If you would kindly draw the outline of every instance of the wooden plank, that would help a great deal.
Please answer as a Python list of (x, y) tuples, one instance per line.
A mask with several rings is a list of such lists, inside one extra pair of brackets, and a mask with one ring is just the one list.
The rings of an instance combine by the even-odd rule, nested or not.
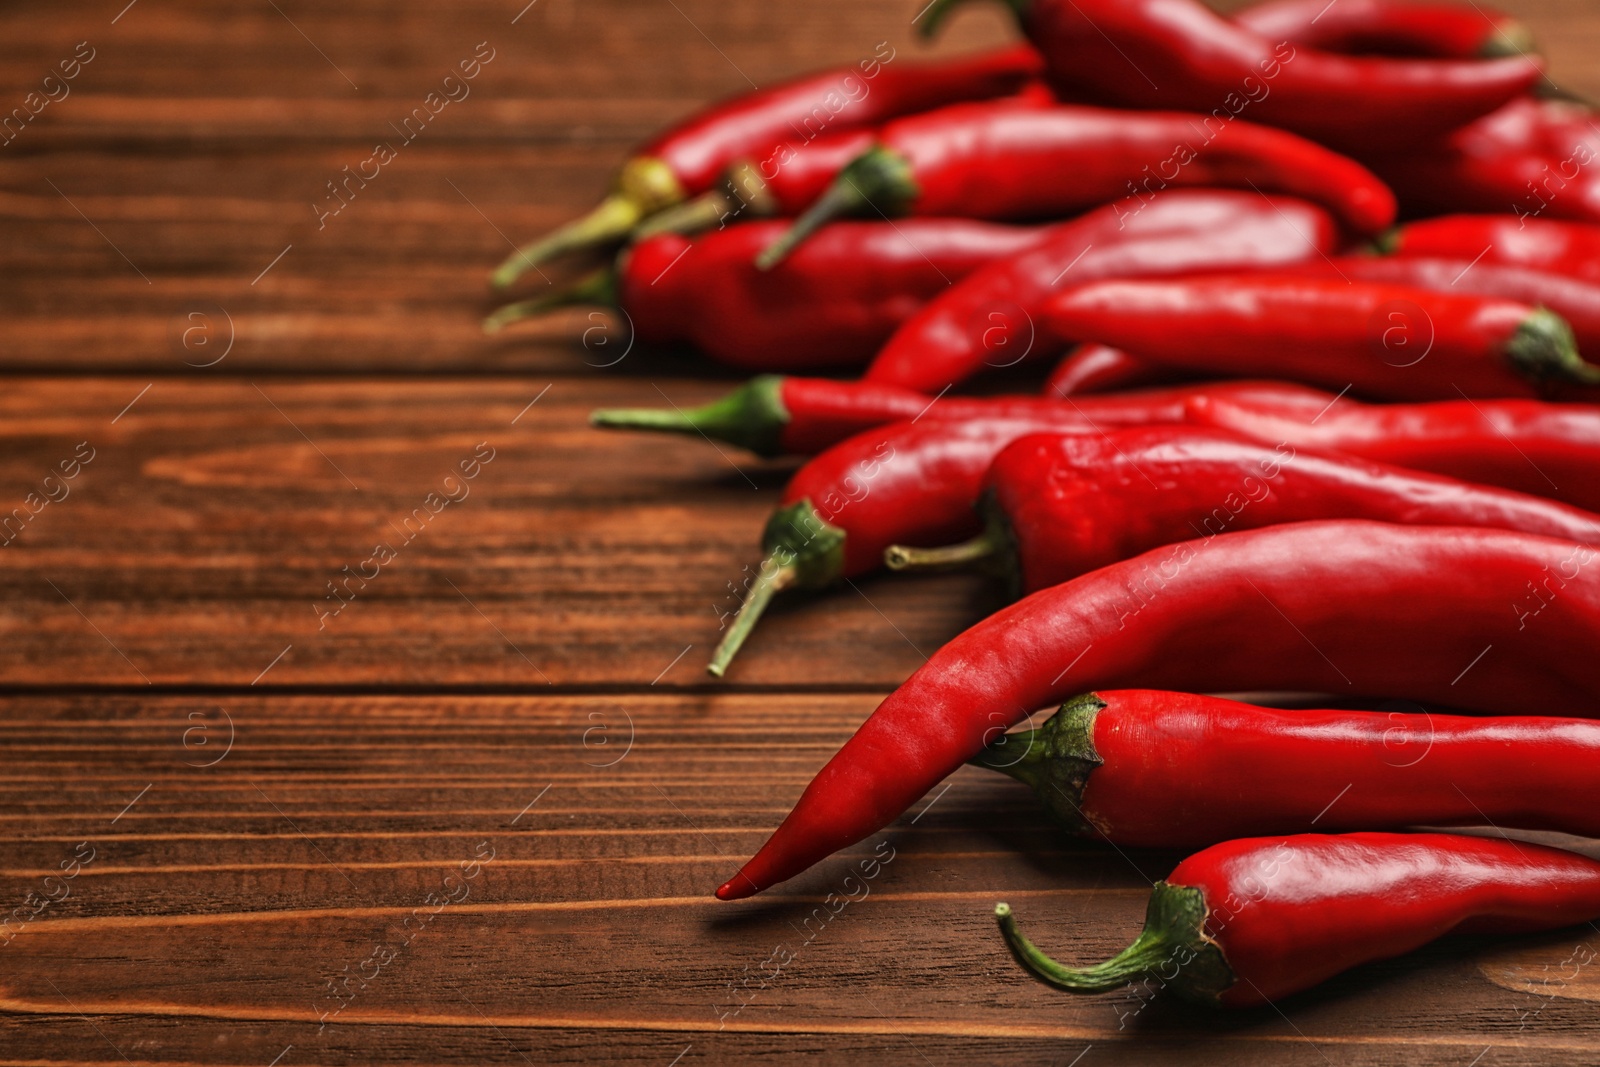
[[(645, 1060), (691, 1047), (702, 1062), (803, 1062), (873, 1048), (897, 1057), (1063, 1063), (1089, 1045), (1137, 1063), (1243, 1062), (1460, 1063), (1480, 1054), (1578, 1064), (1600, 1047), (1600, 1027), (1579, 996), (1507, 988), (1508, 967), (1527, 979), (1595, 940), (1590, 930), (1507, 942), (1459, 941), (1355, 973), (1270, 1009), (1222, 1018), (1163, 999), (1066, 997), (1029, 981), (1005, 954), (987, 912), (999, 895), (1014, 901), (1037, 939), (1070, 959), (1108, 955), (1137, 928), (1147, 878), (1163, 875), (1174, 858), (1061, 840), (1015, 783), (971, 768), (899, 825), (759, 900), (719, 905), (706, 892), (773, 824), (805, 777), (872, 704), (868, 696), (778, 694), (484, 697), (146, 696), (6, 697), (3, 900), (50, 892), (59, 897), (0, 943), (0, 1012), (35, 1060), (265, 1063), (293, 1044), (297, 1063), (355, 1056), (369, 1062), (513, 1061)], [(365, 974), (334, 998), (328, 979)], [(44, 882), (76, 854), (74, 878)]]
[[(365, 381), (14, 378), (0, 397), (0, 513), (21, 529), (0, 551), (0, 675), (11, 685), (79, 683), (246, 686), (259, 677), (265, 685), (678, 686), (705, 682), (701, 668), (736, 602), (744, 569), (759, 562), (759, 533), (788, 469), (698, 440), (606, 433), (587, 426), (587, 413), (600, 403), (693, 404), (724, 387), (681, 380), (508, 379)], [(976, 576), (883, 577), (779, 608), (765, 623), (731, 679), (736, 684), (893, 687), (931, 651), (1000, 601)], [(30, 520), (25, 501), (81, 445), (95, 455), (58, 503), (44, 503)], [(467, 481), (457, 468), (480, 453), (494, 457)], [(379, 544), (395, 558), (375, 563)]]

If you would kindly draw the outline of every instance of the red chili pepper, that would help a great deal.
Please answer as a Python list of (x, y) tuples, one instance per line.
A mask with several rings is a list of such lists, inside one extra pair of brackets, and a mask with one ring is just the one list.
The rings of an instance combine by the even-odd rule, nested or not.
[(1364, 519), (1420, 526), (1479, 526), (1600, 544), (1600, 516), (1541, 497), (1372, 462), (1336, 452), (1316, 452), (1283, 442), (1272, 446), (1215, 428), (1169, 425), (1109, 429), (1101, 433), (1033, 434), (1015, 440), (998, 454), (984, 479), (978, 505), (985, 531), (968, 541), (928, 550), (897, 544), (885, 550), (885, 564), (895, 570), (947, 569), (975, 564), (1004, 578), (1015, 598), (1163, 546), (1263, 526), (1322, 519)]
[(946, 420), (940, 415), (876, 428), (839, 443), (806, 463), (792, 478), (761, 536), (764, 555), (738, 614), (725, 633), (708, 666), (709, 674), (721, 677), (775, 595), (791, 588), (819, 589), (879, 568), (886, 548), (895, 543), (944, 544), (973, 534), (979, 525), (973, 509), (983, 474), (1001, 448), (1016, 438), (1043, 430), (1077, 429), (1085, 431), (1121, 421), (1166, 421), (1183, 411), (1183, 397), (1169, 393), (1154, 403), (1142, 399), (1116, 407), (1089, 412), (1047, 402), (1032, 416)]
[(1243, 121), (1208, 128), (1206, 115), (1172, 112), (1131, 112), (1078, 106), (1039, 108), (964, 105), (893, 121), (878, 129), (876, 145), (845, 167), (831, 187), (797, 219), (793, 228), (764, 252), (758, 262), (769, 268), (832, 219), (859, 213), (1011, 219), (1059, 216), (1129, 195), (1152, 196), (1163, 189), (1190, 186), (1224, 186), (1300, 196), (1330, 208), (1359, 233), (1372, 233), (1389, 225), (1397, 211), (1393, 195), (1374, 175), (1353, 161), (1294, 134)]
[(1234, 22), (1265, 38), (1338, 53), (1464, 59), (1514, 56), (1537, 51), (1530, 29), (1511, 15), (1472, 4), (1386, 0), (1341, 0), (1331, 5), (1325, 0), (1268, 0), (1234, 13)]
[(1018, 932), (1009, 905), (995, 907), (1002, 933), (1021, 963), (1039, 979), (1077, 994), (1103, 992), (1148, 979), (1184, 998), (1212, 1006), (1245, 1007), (1268, 1003), (1315, 985), (1356, 965), (1400, 956), (1452, 932), (1513, 933), (1557, 929), (1600, 916), (1600, 863), (1559, 849), (1501, 839), (1442, 834), (1359, 833), (1344, 835), (1313, 834), (1239, 840), (1216, 845), (1190, 856), (1153, 887), (1143, 931), (1128, 949), (1103, 963), (1076, 969), (1053, 961)]
[(1556, 499), (1593, 511), (1600, 511), (1600, 480), (1593, 475), (1600, 466), (1600, 406), (1521, 400), (1461, 400), (1414, 404), (1366, 404), (1314, 390), (1280, 386), (1268, 395), (1256, 395), (1250, 387), (1193, 389), (1183, 417), (1187, 423), (1222, 427), (1266, 443), (1286, 442), (1297, 448), (1341, 451), (1375, 461)]
[[(1344, 452), (1371, 460), (1513, 489), (1600, 512), (1600, 415), (1600, 406), (1527, 400), (1464, 400), (1409, 404), (1364, 404), (1352, 398), (1285, 383), (1224, 382), (1140, 393), (1079, 398), (1076, 409), (1039, 398), (976, 398), (945, 396), (931, 409), (933, 398), (901, 388), (871, 383), (765, 376), (711, 404), (685, 412), (649, 409), (595, 413), (599, 425), (689, 433), (726, 441), (765, 455), (813, 454), (871, 428), (937, 410), (942, 421), (981, 418), (1043, 417), (1052, 408), (1087, 414), (1098, 427), (1179, 421), (1225, 428), (1265, 443)], [(1181, 412), (1167, 406), (1170, 397), (1183, 397)]]
[[(1541, 76), (1542, 62), (1530, 57), (1483, 60), (1403, 59), (1343, 56), (1276, 41), (1229, 21), (1195, 0), (1007, 0), (1026, 35), (1043, 54), (1053, 86), (1067, 95), (1081, 94), (1123, 107), (1201, 110), (1226, 121), (1248, 111), (1252, 120), (1293, 130), (1325, 144), (1365, 150), (1380, 142), (1405, 148), (1423, 135), (1449, 130), (1476, 119), (1528, 91)], [(929, 32), (960, 0), (937, 0), (921, 22)]]
[(1405, 215), (1414, 216), (1464, 212), (1509, 212), (1525, 222), (1541, 218), (1600, 222), (1600, 180), (1593, 165), (1600, 159), (1600, 138), (1593, 129), (1594, 114), (1582, 105), (1564, 100), (1527, 98), (1515, 101), (1485, 117), (1446, 136), (1394, 151), (1356, 153), (1398, 193)]
[(975, 269), (1034, 247), (1049, 231), (1038, 227), (1016, 227), (954, 219), (907, 220), (898, 224), (862, 222), (833, 229), (775, 272), (758, 271), (752, 257), (781, 230), (782, 223), (756, 222), (688, 238), (670, 233), (648, 238), (623, 253), (615, 264), (554, 295), (505, 306), (484, 322), (488, 332), (555, 307), (586, 302), (622, 308), (637, 340), (653, 343), (691, 342), (720, 362), (745, 369), (764, 370), (864, 365), (900, 324), (927, 301)]
[(1256, 691), (1337, 692), (1436, 702), (1486, 712), (1592, 715), (1600, 698), (1600, 581), (1589, 567), (1600, 554), (1586, 546), (1501, 530), (1409, 526), (1342, 520), (1291, 524), (1168, 546), (1041, 591), (1002, 610), (953, 639), (882, 703), (809, 785), (780, 828), (716, 895), (732, 900), (761, 891), (882, 828), (1006, 728), (1033, 711), (1087, 690), (1136, 686), (1201, 692)]
[(1167, 277), (1219, 271), (1268, 270), (1318, 259), (1338, 248), (1338, 229), (1326, 212), (1302, 201), (1229, 191), (1174, 190), (1144, 201), (1136, 198), (1112, 204), (1058, 227), (1033, 250), (982, 268), (911, 316), (885, 345), (864, 375), (867, 380), (937, 393), (989, 367), (1007, 367), (1029, 357), (1051, 356), (1075, 338), (1053, 334), (1041, 312), (1050, 297), (1066, 287), (1117, 277)]
[(716, 103), (681, 121), (640, 148), (621, 168), (606, 199), (595, 210), (513, 254), (493, 275), (494, 286), (501, 289), (540, 262), (565, 253), (601, 246), (625, 236), (643, 217), (709, 189), (734, 160), (780, 152), (785, 145), (802, 144), (827, 131), (874, 126), (891, 118), (960, 101), (1007, 95), (1038, 77), (1042, 64), (1034, 49), (1023, 45), (937, 63), (893, 63), (893, 49), (852, 66), (822, 71)]
[[(1097, 425), (1125, 425), (1178, 419), (1192, 399), (1206, 394), (1192, 389), (1143, 391), (1095, 397), (1081, 404), (1064, 404), (1039, 396), (970, 397), (954, 396), (933, 397), (904, 388), (870, 382), (763, 375), (716, 401), (686, 411), (677, 408), (605, 409), (592, 413), (591, 423), (608, 428), (681, 433), (734, 444), (763, 456), (814, 455), (868, 430), (904, 420), (917, 421), (925, 414), (938, 423), (989, 419), (1060, 420), (1076, 426), (1091, 418)], [(1272, 407), (1276, 398), (1291, 406), (1306, 396), (1332, 398), (1298, 386), (1273, 383), (1226, 383), (1211, 388), (1228, 397), (1248, 394), (1252, 402)]]
[[(690, 232), (727, 225), (735, 220), (774, 217), (794, 218), (821, 197), (850, 163), (876, 143), (876, 128), (860, 128), (822, 135), (802, 144), (788, 144), (762, 161), (739, 160), (731, 164), (723, 180), (701, 195), (656, 214), (635, 230), (635, 238), (659, 232)], [(1037, 109), (1053, 107), (1060, 102), (1043, 82), (1032, 82), (1016, 94), (978, 103), (965, 103), (921, 113), (929, 123), (938, 124), (943, 116), (957, 117), (1012, 109)]]
[(1163, 384), (1173, 376), (1167, 368), (1132, 356), (1109, 346), (1090, 343), (1074, 348), (1057, 366), (1041, 391), (1042, 395), (1058, 398)]
[(970, 762), (1003, 772), (1031, 787), (1047, 810), (1072, 833), (1137, 848), (1198, 848), (1237, 838), (1294, 833), (1486, 825), (1600, 837), (1600, 812), (1592, 804), (1595, 759), (1600, 755), (1600, 722), (1544, 717), (1480, 717), (1373, 711), (1268, 709), (1213, 697), (1152, 690), (1104, 690), (1071, 699), (1039, 728), (1000, 736)]
[(1532, 307), (1544, 308), (1560, 316), (1571, 327), (1580, 351), (1600, 351), (1600, 275), (1587, 280), (1545, 271), (1473, 261), (1472, 257), (1450, 258), (1352, 256), (1294, 267), (1293, 272), (1425, 288), (1436, 291), (1464, 293), (1504, 298)]
[(1553, 312), (1498, 298), (1344, 279), (1257, 274), (1158, 281), (1110, 281), (1081, 287), (1052, 298), (1043, 314), (1052, 334), (1109, 344), (1156, 363), (1207, 374), (1287, 378), (1386, 399), (1535, 396), (1540, 386), (1600, 384), (1600, 370), (1580, 359), (1570, 327)]
[(1539, 219), (1520, 219), (1503, 215), (1457, 215), (1408, 223), (1385, 237), (1381, 244), (1381, 251), (1400, 258), (1460, 259), (1490, 265), (1525, 268), (1600, 282), (1600, 226), (1579, 222)]

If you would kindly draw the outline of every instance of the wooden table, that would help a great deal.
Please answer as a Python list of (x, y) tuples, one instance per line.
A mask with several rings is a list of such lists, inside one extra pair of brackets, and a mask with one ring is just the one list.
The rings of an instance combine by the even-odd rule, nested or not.
[[(217, 1063), (994, 1063), (1593, 1064), (1600, 1053), (1590, 929), (1507, 943), (1458, 942), (1356, 973), (1271, 1009), (1223, 1018), (1126, 995), (1070, 1000), (1024, 978), (997, 940), (990, 905), (1009, 898), (1040, 942), (1069, 959), (1109, 954), (1137, 928), (1145, 887), (1175, 860), (1063, 842), (1012, 784), (967, 770), (886, 833), (752, 903), (719, 906), (708, 894), (772, 829), (811, 774), (888, 690), (996, 599), (974, 578), (885, 579), (774, 611), (725, 685), (700, 672), (787, 468), (696, 442), (598, 433), (584, 419), (597, 404), (693, 404), (729, 383), (685, 358), (633, 351), (579, 312), (490, 341), (479, 334), (487, 271), (510, 246), (589, 206), (629, 144), (706, 99), (890, 46), (913, 54), (909, 6), (829, 0), (797, 7), (676, 0), (343, 3), (336, 12), (301, 1), (118, 0), (85, 6), (7, 5), (0, 17), (0, 104), (6, 112), (43, 87), (59, 96), (1, 146), (0, 516), (24, 509), (0, 535), (0, 705), (4, 709), (0, 897), (15, 918), (0, 938), (0, 1062)], [(1563, 86), (1600, 95), (1600, 17), (1586, 0), (1509, 0), (1541, 33)], [(403, 141), (395, 125), (476, 55), (470, 90)], [(941, 50), (1003, 40), (998, 10), (957, 18)], [(375, 179), (326, 195), (380, 140), (400, 145)], [(46, 75), (77, 58), (69, 95)], [(845, 881), (860, 859), (877, 856), (874, 879)]]

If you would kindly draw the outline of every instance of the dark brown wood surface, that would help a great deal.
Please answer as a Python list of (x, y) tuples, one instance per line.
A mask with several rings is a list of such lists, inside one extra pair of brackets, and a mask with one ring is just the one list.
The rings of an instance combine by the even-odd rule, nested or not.
[[(733, 380), (680, 355), (619, 351), (581, 312), (493, 340), (478, 333), (487, 270), (521, 240), (589, 206), (630, 144), (706, 99), (892, 45), (911, 56), (913, 6), (833, 0), (794, 7), (696, 0), (427, 4), (113, 0), (109, 4), (0, 6), (0, 114), (13, 108), (85, 40), (95, 53), (60, 98), (0, 151), (0, 517), (21, 506), (63, 460), (92, 455), (63, 496), (0, 538), (0, 904), (0, 1063), (332, 1064), (337, 1063), (988, 1063), (1593, 1064), (1600, 1054), (1593, 930), (1505, 942), (1456, 941), (1355, 973), (1271, 1009), (1225, 1017), (1131, 996), (1068, 999), (1026, 979), (999, 944), (989, 909), (1009, 898), (1040, 943), (1068, 959), (1108, 955), (1137, 929), (1145, 890), (1176, 858), (1064, 842), (1012, 784), (968, 770), (885, 833), (754, 902), (720, 906), (708, 894), (760, 842), (829, 754), (924, 655), (998, 602), (976, 578), (878, 579), (773, 612), (727, 684), (706, 685), (701, 670), (788, 467), (694, 442), (603, 434), (584, 423), (593, 406), (703, 401)], [(317, 223), (324, 183), (355, 163), (482, 41), (495, 51), (479, 78), (338, 215)], [(1600, 16), (1587, 0), (1519, 0), (1566, 88), (1600, 95)], [(381, 542), (397, 556), (333, 617), (326, 587)], [(941, 51), (1003, 40), (999, 11), (977, 8), (953, 21)], [(419, 522), (415, 511), (464, 460), (490, 455), (460, 500)]]

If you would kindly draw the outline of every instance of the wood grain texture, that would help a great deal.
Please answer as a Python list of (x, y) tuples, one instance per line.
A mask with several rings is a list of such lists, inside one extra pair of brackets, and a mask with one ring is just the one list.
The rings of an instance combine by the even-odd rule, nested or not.
[[(827, 0), (797, 8), (675, 0), (344, 3), (115, 0), (102, 5), (0, 7), (0, 115), (17, 105), (83, 40), (96, 51), (71, 88), (0, 151), (0, 555), (0, 921), (0, 1064), (816, 1064), (870, 1060), (915, 1064), (1592, 1064), (1600, 1051), (1589, 929), (1511, 941), (1456, 940), (1351, 974), (1272, 1009), (1219, 1018), (1160, 998), (1066, 998), (1028, 981), (1000, 947), (989, 909), (1005, 897), (1041, 943), (1067, 960), (1110, 954), (1138, 927), (1145, 887), (1178, 858), (1064, 841), (1014, 784), (968, 769), (885, 832), (756, 901), (720, 906), (708, 892), (760, 843), (833, 750), (922, 657), (999, 601), (976, 577), (880, 578), (774, 610), (724, 686), (699, 673), (789, 468), (695, 441), (601, 434), (584, 423), (593, 406), (701, 402), (735, 380), (689, 353), (628, 350), (619, 327), (577, 312), (491, 340), (479, 333), (487, 271), (511, 247), (590, 205), (633, 143), (713, 97), (893, 45), (905, 57), (988, 46), (1009, 36), (998, 9), (963, 11), (931, 53), (911, 39), (912, 6)], [(481, 41), (495, 50), (480, 76), (338, 215), (317, 222), (325, 182), (360, 159)], [(1543, 39), (1560, 85), (1600, 96), (1600, 20), (1587, 0), (1512, 0)], [(330, 619), (327, 587), (382, 542), (396, 555)], [(483, 447), (493, 448), (460, 501), (430, 512), (426, 500)], [(82, 447), (93, 452), (60, 500), (26, 503)]]

